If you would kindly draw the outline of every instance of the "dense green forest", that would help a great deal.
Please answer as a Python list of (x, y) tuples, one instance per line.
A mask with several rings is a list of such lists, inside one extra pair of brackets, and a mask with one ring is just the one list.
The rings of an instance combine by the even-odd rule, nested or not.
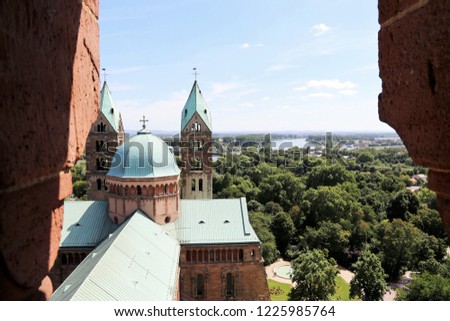
[[(336, 152), (320, 157), (307, 156), (306, 151), (295, 147), (287, 151), (274, 151), (269, 148), (258, 149), (250, 147), (242, 151), (241, 155), (228, 155), (215, 163), (214, 198), (246, 197), (251, 223), (262, 243), (262, 250), (266, 265), (272, 263), (279, 257), (295, 261), (299, 256), (317, 249), (332, 261), (353, 270), (357, 268), (364, 269), (362, 253), (374, 264), (380, 263), (379, 278), (395, 281), (408, 270), (421, 272), (432, 278), (444, 278), (449, 285), (448, 270), (449, 262), (446, 258), (447, 239), (436, 206), (436, 195), (426, 187), (426, 179), (411, 179), (418, 174), (426, 174), (427, 170), (414, 165), (405, 148), (363, 149)], [(382, 293), (385, 286), (381, 279), (378, 287)], [(355, 282), (353, 293), (358, 291), (359, 282)], [(410, 191), (407, 187), (416, 185), (416, 191)], [(369, 289), (359, 289), (361, 293), (369, 293)], [(422, 280), (419, 274), (412, 283)], [(405, 293), (398, 297), (409, 299)], [(366, 295), (368, 300), (375, 299)]]

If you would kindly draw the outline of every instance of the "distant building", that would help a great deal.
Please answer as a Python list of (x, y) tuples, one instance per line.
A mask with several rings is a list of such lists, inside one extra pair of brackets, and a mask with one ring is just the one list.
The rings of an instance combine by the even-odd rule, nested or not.
[[(92, 201), (78, 202), (65, 202), (65, 214), (59, 256), (51, 274), (54, 284), (59, 286), (52, 296), (52, 300), (269, 300), (269, 294), (259, 240), (250, 224), (245, 199), (212, 199), (212, 169), (209, 163), (212, 157), (210, 149), (212, 130), (211, 115), (196, 81), (182, 112), (182, 123), (181, 130), (183, 171), (178, 168), (172, 148), (159, 138), (151, 134), (144, 125), (137, 135), (120, 145), (108, 165), (109, 170), (89, 172), (92, 183), (103, 178), (104, 189), (91, 190)], [(97, 159), (102, 157), (91, 142), (100, 140), (97, 130), (90, 132), (91, 147), (87, 151), (88, 164), (95, 164)], [(93, 129), (104, 124), (111, 125), (106, 116), (101, 114)], [(113, 102), (105, 82), (102, 91), (102, 98), (106, 93)], [(123, 130), (120, 119), (117, 133)], [(116, 142), (124, 138), (117, 134)]]

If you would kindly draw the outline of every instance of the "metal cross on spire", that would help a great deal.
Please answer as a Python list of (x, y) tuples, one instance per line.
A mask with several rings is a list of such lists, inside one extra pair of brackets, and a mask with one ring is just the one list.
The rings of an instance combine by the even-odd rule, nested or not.
[(102, 68), (104, 80), (106, 83), (106, 77), (108, 74), (106, 72), (106, 68)]
[(145, 122), (149, 122), (150, 121), (145, 119), (145, 115), (144, 115), (142, 120), (138, 120), (143, 123), (143, 129), (147, 128), (146, 127)]
[(194, 73), (193, 74), (195, 77), (195, 81), (197, 81), (197, 76), (199, 73), (197, 71), (197, 67), (194, 67), (193, 69)]

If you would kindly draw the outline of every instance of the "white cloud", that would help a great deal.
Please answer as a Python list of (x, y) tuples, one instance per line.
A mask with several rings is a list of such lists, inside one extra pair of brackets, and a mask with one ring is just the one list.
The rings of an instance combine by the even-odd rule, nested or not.
[(350, 81), (345, 81), (337, 79), (327, 79), (323, 80), (312, 80), (308, 81), (302, 86), (294, 88), (294, 91), (299, 91), (303, 92), (308, 91), (312, 92), (303, 97), (305, 98), (312, 97), (331, 98), (338, 94), (338, 95), (351, 96), (356, 95), (358, 92), (356, 84)]
[(240, 48), (245, 49), (246, 49), (250, 48), (250, 44), (249, 43), (245, 43), (241, 45)]
[(311, 28), (314, 33), (313, 35), (317, 37), (317, 36), (321, 36), (329, 31), (331, 28), (325, 24), (322, 23), (314, 25), (312, 28)]
[(266, 96), (261, 99), (262, 101), (266, 101), (270, 100), (270, 97)]
[(248, 49), (252, 47), (259, 48), (263, 47), (264, 45), (262, 43), (258, 43), (253, 45), (248, 43), (244, 43), (239, 47), (242, 49)]
[(308, 95), (307, 96), (307, 97), (316, 98), (323, 98), (330, 99), (334, 97), (334, 95), (330, 93), (322, 92), (318, 92), (320, 93), (312, 93)]
[(246, 103), (241, 103), (240, 106), (243, 107), (252, 107), (256, 106), (254, 104), (249, 102), (244, 102)]

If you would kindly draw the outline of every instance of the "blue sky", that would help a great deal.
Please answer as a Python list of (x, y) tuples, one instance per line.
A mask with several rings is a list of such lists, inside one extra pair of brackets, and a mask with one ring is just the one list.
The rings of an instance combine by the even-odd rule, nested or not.
[(250, 131), (271, 132), (288, 130), (301, 131), (392, 131), (390, 127), (378, 120), (377, 97), (381, 90), (381, 82), (378, 76), (378, 51), (377, 47), (378, 13), (376, 0), (137, 0), (130, 1), (102, 0), (100, 15), (101, 67), (107, 69), (107, 81), (123, 118), (125, 129), (130, 130), (141, 128), (138, 120), (144, 115), (150, 119), (149, 128), (153, 130), (179, 130), (181, 112), (194, 80), (192, 68), (197, 67), (199, 85), (212, 113), (214, 131)]

